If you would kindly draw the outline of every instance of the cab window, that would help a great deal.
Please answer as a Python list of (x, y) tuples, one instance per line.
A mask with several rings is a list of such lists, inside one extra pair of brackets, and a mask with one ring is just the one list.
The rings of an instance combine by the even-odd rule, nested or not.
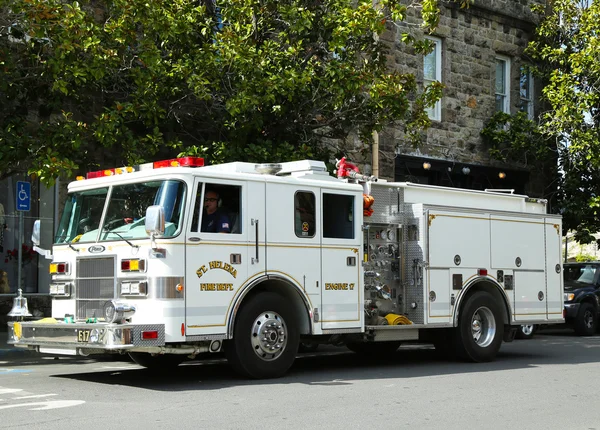
[(354, 196), (324, 193), (322, 206), (323, 208), (323, 237), (327, 238), (350, 239), (354, 239)]
[(311, 192), (300, 191), (295, 193), (294, 200), (294, 226), (296, 237), (314, 237), (316, 229), (315, 220), (315, 195)]
[(242, 234), (241, 203), (241, 186), (226, 185), (214, 183), (199, 184), (194, 207), (194, 211), (191, 230), (193, 232)]

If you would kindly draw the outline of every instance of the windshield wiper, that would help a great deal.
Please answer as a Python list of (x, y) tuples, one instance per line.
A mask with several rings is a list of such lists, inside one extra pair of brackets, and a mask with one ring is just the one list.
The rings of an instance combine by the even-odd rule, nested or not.
[[(123, 240), (129, 245), (133, 248), (137, 249), (140, 247), (137, 245), (132, 244), (129, 240), (124, 237), (119, 233), (115, 231), (110, 231), (103, 227), (103, 231), (107, 234), (111, 233), (116, 235)], [(106, 235), (105, 238), (106, 240)]]
[(69, 247), (73, 250), (77, 252), (79, 252), (79, 249), (78, 249), (73, 246), (72, 245), (73, 241), (68, 241), (70, 242), (66, 242)]

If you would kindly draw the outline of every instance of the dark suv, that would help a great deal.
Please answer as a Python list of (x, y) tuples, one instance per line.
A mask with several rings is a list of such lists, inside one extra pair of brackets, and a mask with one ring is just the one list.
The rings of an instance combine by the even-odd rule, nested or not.
[(563, 265), (564, 275), (564, 297), (565, 319), (568, 324), (572, 325), (577, 335), (592, 335), (597, 331), (600, 309), (600, 261), (594, 262), (572, 263), (566, 263)]

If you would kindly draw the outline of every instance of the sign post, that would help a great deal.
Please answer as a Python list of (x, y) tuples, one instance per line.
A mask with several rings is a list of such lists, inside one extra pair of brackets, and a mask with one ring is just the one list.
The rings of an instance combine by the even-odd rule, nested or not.
[(16, 189), (16, 208), (19, 213), (19, 235), (18, 258), (17, 289), (21, 288), (22, 270), (22, 264), (23, 258), (22, 251), (24, 239), (24, 212), (30, 211), (31, 201), (31, 183), (23, 181), (18, 181)]

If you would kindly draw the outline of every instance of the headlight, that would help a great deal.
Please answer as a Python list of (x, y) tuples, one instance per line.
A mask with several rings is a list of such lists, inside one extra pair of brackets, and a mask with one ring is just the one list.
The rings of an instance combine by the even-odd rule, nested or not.
[(566, 302), (574, 300), (575, 294), (573, 293), (564, 293), (564, 301)]
[(135, 306), (125, 303), (112, 300), (105, 303), (103, 311), (105, 319), (108, 323), (120, 323), (124, 320), (130, 318), (135, 312)]
[(55, 284), (51, 284), (49, 290), (49, 294), (52, 296), (60, 296), (67, 297), (71, 295), (71, 293), (70, 288), (71, 284), (56, 283)]

